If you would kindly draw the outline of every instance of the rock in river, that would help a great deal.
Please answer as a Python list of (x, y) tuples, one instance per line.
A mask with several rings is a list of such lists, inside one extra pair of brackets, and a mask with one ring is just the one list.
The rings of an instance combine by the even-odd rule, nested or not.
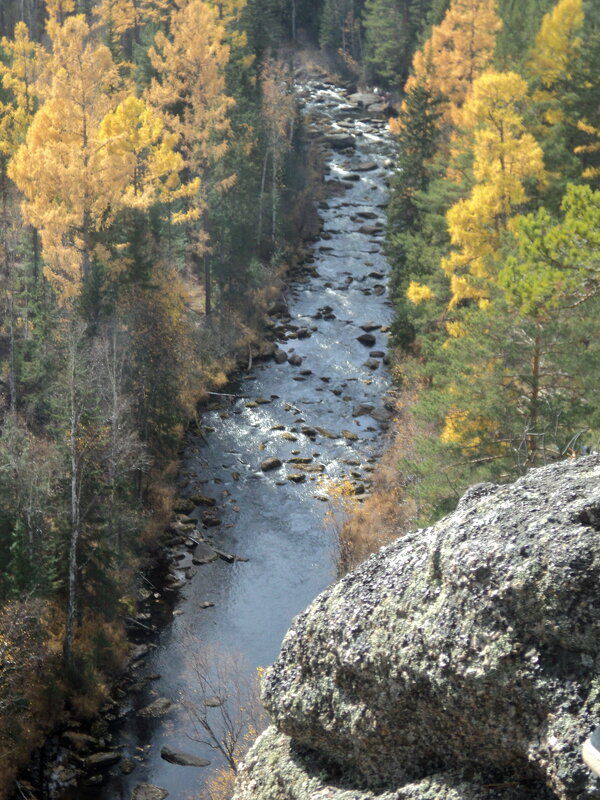
[(376, 337), (371, 333), (364, 333), (357, 337), (357, 340), (362, 344), (366, 346), (371, 347), (376, 344)]
[(138, 716), (150, 718), (159, 718), (165, 716), (172, 708), (172, 702), (166, 698), (161, 697), (141, 709), (137, 712)]
[(131, 800), (162, 800), (169, 796), (169, 792), (164, 788), (150, 784), (139, 784), (133, 791), (131, 798)]
[(261, 465), (261, 470), (264, 472), (273, 470), (278, 468), (282, 466), (282, 462), (279, 458), (275, 457), (271, 457), (262, 461)]
[(274, 725), (256, 742), (239, 774), (234, 800), (314, 800), (434, 800), (591, 800), (598, 797), (598, 782), (581, 761), (580, 744), (599, 722), (600, 644), (600, 456), (591, 456), (556, 463), (530, 472), (511, 485), (480, 484), (469, 489), (454, 512), (431, 527), (403, 535), (323, 593), (293, 621), (278, 658), (263, 682), (263, 700)]
[(98, 770), (107, 768), (116, 764), (120, 761), (122, 756), (119, 752), (108, 751), (106, 752), (100, 752), (92, 754), (84, 759), (84, 764), (87, 770)]
[(211, 762), (204, 758), (184, 752), (175, 750), (167, 746), (163, 746), (160, 751), (160, 757), (170, 763), (182, 766), (203, 767), (209, 766)]

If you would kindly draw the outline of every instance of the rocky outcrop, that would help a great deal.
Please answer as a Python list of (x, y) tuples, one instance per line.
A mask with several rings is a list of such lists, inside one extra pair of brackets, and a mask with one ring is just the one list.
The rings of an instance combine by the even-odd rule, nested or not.
[(292, 623), (278, 659), (265, 678), (262, 695), (275, 724), (257, 741), (240, 773), (234, 800), (410, 800), (507, 800), (600, 798), (599, 783), (581, 763), (580, 744), (600, 719), (600, 458), (593, 456), (534, 470), (511, 486), (479, 485), (468, 491), (453, 514), (428, 529), (415, 531), (382, 550), (323, 594)]

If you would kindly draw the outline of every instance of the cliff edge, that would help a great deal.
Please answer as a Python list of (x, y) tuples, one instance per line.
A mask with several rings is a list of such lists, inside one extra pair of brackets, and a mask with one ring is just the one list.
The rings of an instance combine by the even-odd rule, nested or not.
[(257, 741), (240, 770), (234, 800), (488, 800), (574, 799), (600, 798), (600, 783), (580, 761), (580, 744), (600, 720), (600, 458), (593, 456), (536, 469), (510, 486), (478, 485), (464, 496), (455, 512), (430, 528), (410, 533), (375, 555), (321, 595), (293, 621), (278, 658), (265, 677), (262, 696), (274, 724)]

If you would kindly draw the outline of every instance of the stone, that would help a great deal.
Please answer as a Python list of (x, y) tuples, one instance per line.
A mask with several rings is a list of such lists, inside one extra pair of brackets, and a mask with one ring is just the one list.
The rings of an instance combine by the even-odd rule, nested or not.
[(363, 172), (375, 170), (377, 168), (377, 164), (371, 160), (360, 162), (358, 164), (352, 165), (353, 169), (358, 172)]
[[(466, 777), (460, 771), (435, 773), (421, 780), (405, 784), (400, 788), (389, 791), (363, 791), (338, 785), (339, 781), (329, 780), (323, 764), (315, 754), (299, 749), (290, 738), (270, 727), (259, 738), (239, 769), (233, 800), (324, 800), (550, 800), (551, 796), (544, 793), (533, 795), (527, 793), (527, 787), (493, 784), (488, 788), (473, 785), (473, 776)], [(480, 784), (486, 783), (482, 776)]]
[(195, 566), (203, 565), (214, 562), (218, 557), (214, 549), (207, 543), (200, 541), (196, 547), (192, 559), (192, 564), (197, 565)]
[(365, 108), (381, 101), (381, 97), (377, 94), (368, 92), (358, 92), (348, 96), (348, 101), (353, 105)]
[(291, 433), (287, 432), (280, 434), (280, 438), (292, 442), (296, 442), (298, 438)]
[(382, 232), (383, 226), (379, 224), (363, 224), (358, 228), (358, 232), (369, 235), (373, 235)]
[(358, 435), (348, 430), (342, 428), (341, 433), (344, 438), (349, 441), (358, 441), (359, 438)]
[(216, 516), (215, 516), (214, 512), (205, 512), (202, 516), (202, 522), (205, 527), (216, 527), (221, 524), (221, 520)]
[(100, 752), (87, 756), (83, 761), (85, 768), (93, 771), (107, 768), (119, 763), (122, 757), (119, 752), (109, 751), (104, 752)]
[(326, 143), (336, 150), (343, 150), (347, 148), (355, 148), (355, 140), (353, 135), (341, 133), (326, 133), (323, 138)]
[(236, 560), (242, 560), (244, 559), (239, 559), (234, 555), (226, 552), (215, 547), (215, 553), (217, 554), (218, 558), (228, 563), (232, 563)]
[(174, 501), (173, 508), (174, 512), (179, 513), (184, 513), (186, 514), (194, 510), (195, 506), (194, 502), (188, 498), (179, 498)]
[(352, 417), (357, 417), (366, 415), (371, 414), (374, 408), (373, 404), (363, 403), (358, 403), (353, 406), (352, 413)]
[(388, 410), (384, 408), (377, 408), (370, 412), (370, 416), (377, 421), (381, 423), (389, 422), (392, 418), (393, 414)]
[(122, 774), (127, 775), (132, 773), (136, 767), (136, 762), (129, 758), (124, 758), (120, 763), (119, 767)]
[(206, 506), (211, 507), (215, 506), (216, 502), (215, 498), (199, 494), (195, 494), (190, 498), (193, 503), (197, 506)]
[(317, 426), (315, 426), (315, 430), (322, 436), (325, 438), (333, 440), (338, 439), (340, 436), (332, 432), (327, 429)]
[(160, 718), (166, 715), (171, 709), (173, 705), (171, 701), (166, 698), (160, 697), (138, 711), (136, 715), (147, 718)]
[(164, 788), (150, 784), (140, 784), (135, 787), (131, 796), (131, 800), (162, 800), (169, 796), (169, 792)]
[(369, 799), (460, 800), (590, 800), (598, 796), (597, 781), (581, 762), (580, 744), (598, 723), (597, 689), (600, 673), (600, 456), (588, 456), (532, 470), (512, 485), (477, 484), (467, 492), (454, 512), (429, 528), (405, 534), (320, 595), (307, 610), (294, 619), (279, 656), (264, 678), (261, 697), (274, 724), (252, 748), (240, 773), (233, 800)]
[(293, 354), (288, 357), (288, 363), (294, 366), (299, 366), (301, 365), (303, 360), (300, 356), (296, 354)]
[(306, 481), (306, 475), (302, 473), (287, 473), (287, 480), (291, 481), (295, 483), (301, 483)]
[(381, 362), (374, 358), (368, 358), (363, 364), (363, 366), (367, 367), (368, 369), (375, 370), (379, 367), (380, 363)]
[(366, 346), (371, 347), (376, 344), (376, 337), (371, 333), (366, 332), (357, 337), (357, 340), (362, 344)]
[(261, 462), (260, 468), (264, 472), (270, 471), (278, 468), (282, 466), (282, 462), (279, 458), (275, 457), (269, 457)]
[(173, 749), (164, 745), (160, 751), (161, 758), (167, 762), (181, 766), (204, 767), (209, 766), (211, 762), (204, 758), (191, 754)]
[(274, 360), (277, 364), (281, 364), (285, 363), (288, 359), (287, 353), (281, 349), (276, 349), (273, 355)]

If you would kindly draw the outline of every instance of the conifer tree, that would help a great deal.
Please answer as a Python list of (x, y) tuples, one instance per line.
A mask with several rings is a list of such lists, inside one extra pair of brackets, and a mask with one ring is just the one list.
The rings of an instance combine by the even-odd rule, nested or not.
[(450, 279), (452, 296), (451, 307), (470, 299), (485, 300), (489, 293), (489, 283), (495, 280), (494, 260), (498, 257), (501, 237), (516, 209), (526, 202), (525, 180), (538, 181), (544, 177), (543, 155), (540, 147), (531, 134), (526, 131), (519, 108), (527, 93), (527, 83), (515, 73), (486, 72), (477, 79), (462, 114), (465, 124), (473, 134), (474, 177), (476, 182), (469, 196), (455, 204), (448, 212), (448, 225), (451, 241), (455, 249), (442, 261), (442, 267)]
[[(206, 312), (210, 316), (212, 307), (210, 263), (206, 256), (209, 246), (209, 234), (201, 223), (206, 210), (209, 175), (210, 168), (223, 157), (227, 149), (230, 130), (229, 112), (234, 102), (226, 93), (225, 78), (225, 67), (228, 61), (230, 49), (226, 42), (226, 32), (215, 8), (202, 0), (176, 0), (177, 7), (170, 19), (170, 38), (160, 31), (150, 52), (152, 65), (157, 74), (147, 94), (149, 101), (163, 113), (167, 126), (177, 135), (185, 166), (191, 176), (188, 206), (185, 212), (175, 217), (175, 221), (189, 223), (191, 258), (198, 273), (204, 264)], [(235, 176), (229, 175), (219, 180), (213, 188), (218, 191), (225, 191), (235, 183)]]

